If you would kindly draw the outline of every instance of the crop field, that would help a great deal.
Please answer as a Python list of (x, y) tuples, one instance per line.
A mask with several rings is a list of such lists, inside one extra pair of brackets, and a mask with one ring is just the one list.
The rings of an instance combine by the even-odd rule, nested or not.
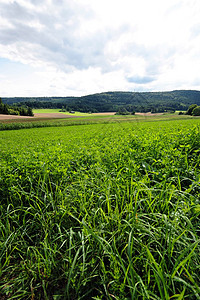
[(130, 122), (131, 119), (92, 123), (79, 122), (72, 124), (64, 120), (35, 128), (30, 128), (32, 123), (16, 124), (3, 124), (0, 133), (0, 299), (60, 300), (65, 299), (107, 299), (111, 300), (138, 299), (200, 299), (200, 126), (200, 118), (184, 118), (175, 120), (162, 118), (157, 120)]

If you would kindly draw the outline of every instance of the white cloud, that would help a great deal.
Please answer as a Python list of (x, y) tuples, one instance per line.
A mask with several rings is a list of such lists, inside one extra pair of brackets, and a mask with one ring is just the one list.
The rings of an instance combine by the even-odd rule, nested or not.
[[(199, 89), (198, 68), (200, 61), (199, 55), (200, 47), (200, 2), (196, 0), (151, 0), (123, 0), (118, 1), (112, 0), (26, 0), (0, 0), (0, 58), (8, 59), (5, 67), (0, 59), (1, 72), (6, 73), (0, 78), (1, 96), (80, 95), (110, 90), (169, 90), (182, 88)], [(22, 71), (22, 64), (27, 67), (26, 72)]]

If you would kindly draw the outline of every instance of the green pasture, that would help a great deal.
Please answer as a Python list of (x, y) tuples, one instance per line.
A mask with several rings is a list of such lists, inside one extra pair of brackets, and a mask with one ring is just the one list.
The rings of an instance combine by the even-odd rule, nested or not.
[(59, 110), (61, 109), (33, 109), (33, 113), (59, 113)]
[(0, 131), (0, 299), (60, 299), (121, 299), (153, 299), (200, 299), (200, 139), (200, 119), (178, 116), (153, 119), (139, 118), (109, 118), (80, 121), (67, 125), (66, 120), (51, 122), (39, 128), (8, 127), (11, 124), (5, 124), (7, 130)]
[(91, 114), (87, 113), (76, 112), (72, 114), (73, 113), (65, 112), (60, 112), (60, 109), (33, 109), (33, 113), (58, 113), (70, 115), (75, 116), (91, 116)]

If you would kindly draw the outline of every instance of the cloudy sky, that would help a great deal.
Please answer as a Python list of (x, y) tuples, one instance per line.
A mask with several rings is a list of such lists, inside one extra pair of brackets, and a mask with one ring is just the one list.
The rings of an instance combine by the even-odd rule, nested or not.
[(159, 91), (179, 89), (193, 89), (200, 90), (200, 0), (194, 0), (15, 0), (0, 0), (0, 97), (19, 96), (78, 96), (107, 91)]

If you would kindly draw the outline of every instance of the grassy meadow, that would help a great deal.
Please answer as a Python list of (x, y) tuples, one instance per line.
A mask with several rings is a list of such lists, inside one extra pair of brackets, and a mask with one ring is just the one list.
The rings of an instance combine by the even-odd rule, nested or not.
[(33, 113), (35, 114), (36, 112), (37, 114), (44, 113), (58, 113), (70, 115), (75, 116), (90, 116), (92, 115), (88, 113), (76, 112), (72, 113), (74, 114), (67, 112), (61, 112), (60, 109), (33, 109)]
[(85, 120), (63, 120), (35, 122), (0, 124), (0, 141), (0, 299), (60, 300), (65, 299), (107, 299), (111, 300), (136, 299), (200, 299), (200, 138), (200, 119), (183, 116), (170, 118), (163, 116), (148, 121), (144, 118), (118, 118), (115, 116)]

